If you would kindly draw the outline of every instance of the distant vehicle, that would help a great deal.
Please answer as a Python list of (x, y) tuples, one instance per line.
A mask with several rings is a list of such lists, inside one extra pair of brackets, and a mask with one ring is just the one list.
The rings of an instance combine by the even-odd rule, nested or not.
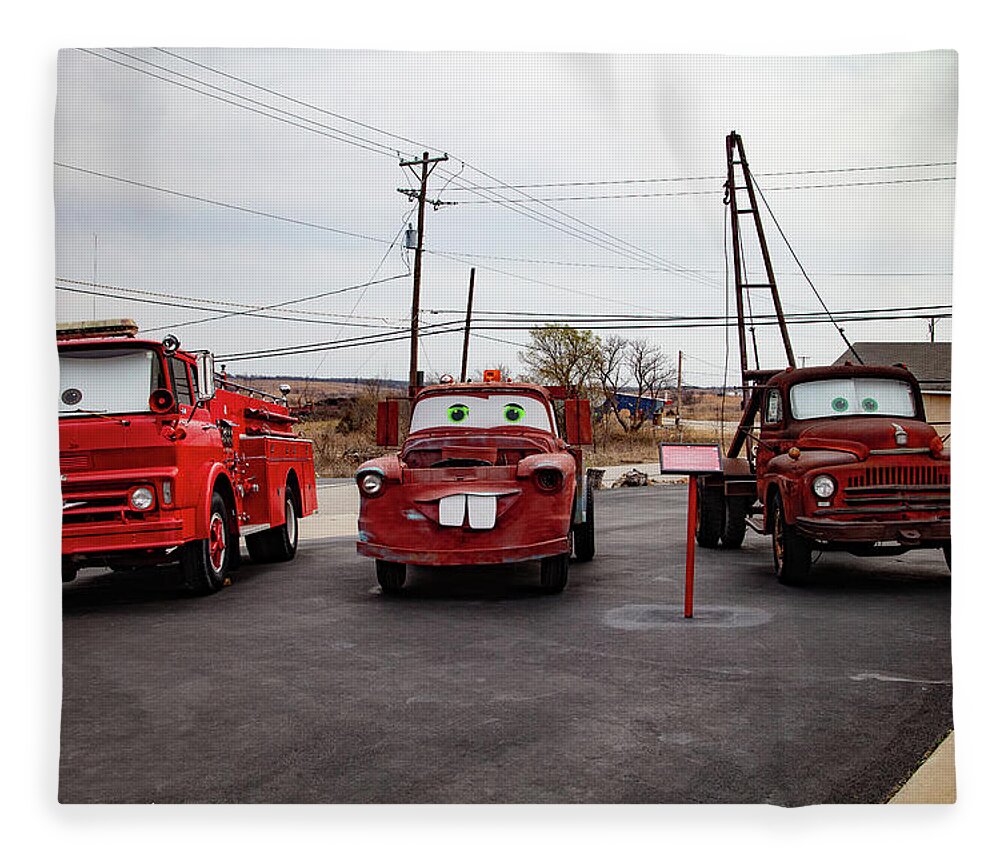
[(119, 571), (179, 561), (188, 589), (205, 595), (224, 587), (229, 571), (240, 563), (239, 538), (244, 535), (251, 559), (264, 562), (289, 561), (297, 554), (298, 520), (316, 511), (317, 499), (311, 440), (295, 436), (285, 399), (236, 385), (215, 374), (212, 353), (181, 351), (179, 341), (170, 334), (161, 342), (136, 339), (137, 327), (130, 319), (63, 324), (57, 328), (60, 368), (60, 464), (63, 502), (62, 579), (70, 582), (83, 567), (108, 566)]
[[(584, 477), (581, 445), (592, 443), (590, 406), (587, 400), (567, 399), (564, 390), (499, 380), (499, 373), (487, 371), (484, 382), (434, 385), (422, 389), (414, 399), (409, 434), (400, 453), (364, 462), (355, 474), (361, 498), (357, 552), (375, 559), (377, 579), (386, 594), (404, 588), (407, 564), (431, 566), (503, 564), (540, 559), (542, 589), (555, 594), (566, 588), (570, 555), (587, 562), (595, 555), (593, 494)], [(398, 442), (398, 400), (380, 403), (378, 444), (392, 446)], [(565, 441), (558, 435), (555, 399), (565, 399)]]

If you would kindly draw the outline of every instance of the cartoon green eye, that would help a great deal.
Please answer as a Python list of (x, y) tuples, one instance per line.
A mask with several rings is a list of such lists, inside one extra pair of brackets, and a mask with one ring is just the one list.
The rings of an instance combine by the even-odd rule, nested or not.
[(454, 404), (447, 409), (448, 417), (451, 422), (458, 423), (465, 421), (469, 414), (469, 407), (463, 404)]
[(516, 403), (511, 403), (504, 406), (504, 416), (507, 421), (513, 423), (521, 421), (525, 415), (525, 411), (524, 407)]
[(847, 410), (849, 406), (849, 403), (847, 399), (843, 397), (837, 397), (832, 400), (831, 405), (836, 412), (843, 412)]
[(864, 412), (876, 412), (879, 408), (878, 403), (874, 398), (868, 397), (863, 399), (861, 404)]

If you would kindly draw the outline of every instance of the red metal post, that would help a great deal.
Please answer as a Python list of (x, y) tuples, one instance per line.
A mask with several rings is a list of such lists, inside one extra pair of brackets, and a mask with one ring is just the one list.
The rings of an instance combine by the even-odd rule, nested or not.
[(695, 553), (695, 530), (697, 499), (696, 475), (690, 475), (688, 481), (688, 511), (686, 560), (685, 596), (684, 609), (684, 618), (693, 618), (694, 557)]

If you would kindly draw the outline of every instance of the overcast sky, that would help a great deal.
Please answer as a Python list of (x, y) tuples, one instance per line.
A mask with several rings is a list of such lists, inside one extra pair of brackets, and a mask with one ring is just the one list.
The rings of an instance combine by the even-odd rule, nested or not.
[[(393, 241), (415, 212), (397, 188), (414, 183), (398, 162), (425, 149), (450, 158), (436, 169), (429, 186), (454, 205), (427, 210), (422, 305), (426, 325), (459, 320), (465, 306), (470, 266), (476, 266), (476, 310), (520, 314), (724, 315), (726, 309), (723, 181), (726, 132), (741, 132), (751, 166), (792, 246), (832, 311), (950, 304), (954, 182), (943, 178), (955, 176), (957, 57), (949, 52), (820, 58), (744, 58), (685, 56), (168, 49), (201, 65), (152, 49), (61, 53), (56, 124), (56, 162), (313, 225), (283, 221), (60, 167), (56, 167), (57, 277), (103, 284), (101, 297), (59, 290), (56, 309), (59, 320), (129, 316), (159, 339), (171, 327), (186, 346), (226, 355), (379, 335), (408, 325), (412, 286), (408, 276), (268, 311), (274, 320), (237, 315), (193, 325), (179, 324), (407, 274), (413, 263)], [(407, 377), (408, 343), (403, 341), (228, 363), (235, 373)], [(622, 331), (685, 354), (685, 379), (694, 384), (720, 384), (726, 343), (721, 327)], [(821, 309), (772, 223), (764, 221), (786, 311), (797, 314)], [(830, 363), (845, 349), (832, 324), (793, 326), (794, 351), (810, 364)], [(852, 340), (927, 340), (927, 321), (844, 322)], [(420, 362), (430, 377), (460, 369), (461, 333), (423, 338)], [(504, 363), (519, 371), (518, 346), (474, 337), (469, 365), (477, 369)], [(529, 207), (486, 201), (463, 186), (574, 183), (527, 189), (537, 201)], [(782, 364), (774, 328), (759, 331), (763, 365)], [(484, 331), (490, 337), (524, 344), (525, 331)], [(730, 382), (739, 378), (735, 334), (731, 335)], [(583, 200), (549, 200), (594, 195), (655, 195)], [(938, 323), (937, 339), (951, 340), (950, 320)], [(521, 202), (527, 198), (507, 188), (498, 193)], [(202, 310), (148, 302), (197, 305)]]

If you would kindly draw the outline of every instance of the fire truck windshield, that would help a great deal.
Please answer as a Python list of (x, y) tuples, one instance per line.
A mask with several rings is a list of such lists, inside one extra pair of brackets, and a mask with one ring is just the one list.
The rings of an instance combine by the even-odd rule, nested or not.
[(153, 389), (162, 386), (162, 373), (159, 358), (153, 350), (140, 348), (84, 348), (60, 351), (60, 381), (59, 414), (63, 416), (78, 413), (122, 414), (148, 412), (150, 395)]
[(554, 433), (554, 426), (549, 406), (535, 397), (511, 393), (486, 394), (459, 390), (450, 392), (424, 398), (417, 402), (414, 408), (410, 429), (414, 432), (430, 428), (496, 428), (529, 427)]
[(791, 387), (790, 392), (791, 413), (797, 419), (865, 415), (882, 415), (896, 417), (915, 417), (915, 407), (913, 393), (909, 384), (902, 380), (858, 377), (853, 379), (848, 377), (800, 383)]

